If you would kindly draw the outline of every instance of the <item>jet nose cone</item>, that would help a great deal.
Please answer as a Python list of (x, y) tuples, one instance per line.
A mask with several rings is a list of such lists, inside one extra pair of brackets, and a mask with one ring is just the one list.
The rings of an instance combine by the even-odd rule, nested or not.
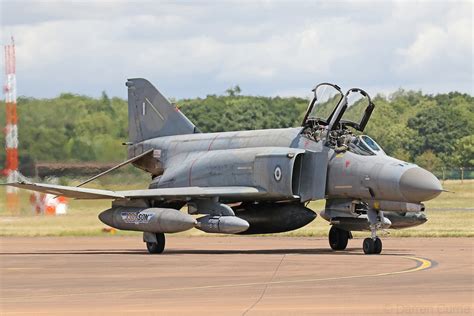
[(420, 214), (417, 216), (418, 222), (419, 220), (422, 224), (423, 223), (427, 222), (428, 219), (426, 218), (425, 214)]
[(405, 198), (409, 202), (420, 202), (430, 200), (438, 196), (443, 190), (440, 182), (433, 174), (422, 168), (417, 167), (406, 170), (402, 175), (400, 179), (399, 184), (400, 191)]
[(99, 219), (105, 224), (113, 227), (113, 214), (114, 214), (113, 210), (109, 209), (109, 210), (104, 211), (99, 214)]

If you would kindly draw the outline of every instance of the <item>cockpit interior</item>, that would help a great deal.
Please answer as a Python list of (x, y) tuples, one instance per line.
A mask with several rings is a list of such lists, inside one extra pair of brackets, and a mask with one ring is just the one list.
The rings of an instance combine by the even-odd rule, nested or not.
[(370, 97), (364, 90), (357, 88), (350, 89), (344, 94), (339, 86), (328, 83), (321, 83), (313, 89), (314, 95), (308, 107), (302, 123), (303, 127), (302, 134), (306, 137), (315, 141), (324, 141), (326, 145), (332, 148), (337, 152), (351, 151), (356, 154), (367, 156), (372, 155), (385, 155), (383, 149), (370, 137), (362, 134), (370, 118), (375, 106)]

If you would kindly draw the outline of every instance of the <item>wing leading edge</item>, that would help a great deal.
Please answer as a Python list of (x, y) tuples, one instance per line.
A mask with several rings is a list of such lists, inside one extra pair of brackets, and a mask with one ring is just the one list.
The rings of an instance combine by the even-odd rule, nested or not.
[(3, 185), (13, 186), (18, 188), (45, 193), (64, 196), (69, 198), (80, 199), (135, 199), (142, 198), (175, 199), (181, 199), (185, 200), (189, 198), (222, 197), (233, 197), (240, 196), (248, 198), (261, 196), (267, 192), (254, 187), (231, 186), (227, 187), (186, 187), (136, 190), (122, 191), (116, 191), (75, 187), (57, 185), (23, 182), (7, 183)]

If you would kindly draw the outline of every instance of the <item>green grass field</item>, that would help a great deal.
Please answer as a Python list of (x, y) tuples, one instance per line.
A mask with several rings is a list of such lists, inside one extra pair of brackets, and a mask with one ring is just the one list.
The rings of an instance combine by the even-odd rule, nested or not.
[[(112, 233), (102, 231), (106, 226), (100, 222), (97, 216), (101, 211), (110, 207), (110, 201), (80, 201), (70, 200), (68, 214), (61, 216), (37, 216), (33, 214), (29, 201), (30, 192), (22, 190), (20, 194), (21, 208), (19, 214), (13, 215), (5, 210), (5, 188), (0, 188), (0, 236), (106, 236)], [(408, 237), (412, 236), (421, 237), (474, 237), (474, 180), (465, 180), (463, 184), (459, 181), (446, 181), (443, 186), (451, 192), (442, 193), (438, 198), (426, 203), (426, 214), (429, 221), (423, 225), (403, 230), (389, 230), (391, 236)], [(318, 216), (316, 220), (304, 227), (295, 231), (279, 234), (285, 236), (312, 236), (325, 237), (330, 227), (328, 223)], [(96, 187), (105, 187), (109, 189), (126, 189), (143, 188), (143, 185), (127, 184), (126, 188), (121, 184), (100, 183)], [(197, 230), (193, 229), (179, 234), (185, 236), (210, 235)], [(310, 208), (318, 212), (324, 208), (324, 201), (317, 201), (310, 204)], [(114, 235), (139, 235), (139, 232), (116, 231)], [(357, 236), (364, 236), (368, 234), (363, 232), (353, 234)], [(461, 210), (469, 207), (472, 210)]]

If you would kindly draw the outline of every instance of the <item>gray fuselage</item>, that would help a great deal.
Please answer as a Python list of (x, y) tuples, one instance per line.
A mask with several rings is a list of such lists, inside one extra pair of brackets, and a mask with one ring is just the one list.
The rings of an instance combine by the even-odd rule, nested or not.
[[(385, 155), (363, 155), (347, 151), (337, 153), (332, 149), (324, 146), (322, 141), (316, 142), (302, 135), (302, 128), (277, 129), (259, 130), (168, 136), (147, 140), (132, 146), (129, 150), (129, 155), (133, 156), (150, 149), (159, 150), (160, 169), (150, 187), (159, 188), (194, 186), (256, 186), (265, 187), (264, 183), (270, 186), (265, 188), (271, 193), (261, 198), (274, 200), (285, 199), (295, 199), (302, 196), (297, 188), (299, 180), (297, 172), (306, 176), (310, 175), (313, 182), (322, 184), (324, 194), (310, 194), (311, 199), (320, 198), (349, 198), (369, 200), (382, 200), (418, 203), (435, 197), (439, 192), (439, 181), (430, 173), (416, 166)], [(316, 153), (325, 154), (327, 160), (323, 159), (317, 163), (302, 165), (306, 168), (300, 170), (296, 156)], [(281, 169), (281, 179), (268, 177), (268, 173), (261, 173), (265, 180), (259, 179), (259, 167), (270, 168), (270, 175), (277, 166)], [(272, 157), (262, 164), (256, 163), (261, 156)], [(323, 168), (327, 170), (327, 178), (321, 174)], [(286, 165), (289, 160), (287, 168), (279, 165)]]

